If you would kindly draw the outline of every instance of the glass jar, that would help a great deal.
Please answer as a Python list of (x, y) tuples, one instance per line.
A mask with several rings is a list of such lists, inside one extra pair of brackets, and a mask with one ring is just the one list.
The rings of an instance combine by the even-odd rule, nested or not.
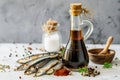
[(44, 49), (48, 52), (58, 52), (60, 50), (61, 44), (61, 36), (59, 31), (53, 31), (55, 32), (48, 33), (44, 33), (43, 36), (43, 43)]

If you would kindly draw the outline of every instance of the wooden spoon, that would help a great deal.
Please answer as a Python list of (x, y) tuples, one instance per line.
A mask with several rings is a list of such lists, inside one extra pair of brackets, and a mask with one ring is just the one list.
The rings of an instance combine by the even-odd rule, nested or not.
[(106, 44), (105, 48), (97, 55), (103, 55), (108, 54), (108, 50), (110, 46), (111, 42), (112, 44), (113, 38), (114, 37), (110, 36), (107, 41)]

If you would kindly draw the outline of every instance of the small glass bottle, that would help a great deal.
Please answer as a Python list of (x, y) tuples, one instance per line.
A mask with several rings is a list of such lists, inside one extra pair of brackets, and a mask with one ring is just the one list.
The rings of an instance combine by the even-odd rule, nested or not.
[(43, 27), (44, 32), (43, 37), (43, 45), (46, 51), (49, 52), (58, 52), (60, 50), (61, 44), (61, 37), (60, 33), (57, 29), (58, 24), (57, 21), (51, 20), (51, 19), (47, 21), (47, 22)]
[[(71, 11), (70, 9), (71, 17), (71, 22), (70, 35), (69, 40), (66, 46), (63, 56), (62, 61), (63, 65), (73, 70), (75, 70), (81, 67), (87, 66), (89, 62), (89, 59), (86, 47), (84, 43), (84, 39), (87, 39), (89, 37), (93, 30), (93, 26), (91, 22), (87, 20), (82, 20), (81, 15), (82, 11), (83, 11), (81, 3), (74, 3), (70, 5)], [(80, 28), (84, 25), (82, 24), (88, 24), (88, 30), (86, 34), (85, 35), (84, 37), (82, 34), (82, 28)]]

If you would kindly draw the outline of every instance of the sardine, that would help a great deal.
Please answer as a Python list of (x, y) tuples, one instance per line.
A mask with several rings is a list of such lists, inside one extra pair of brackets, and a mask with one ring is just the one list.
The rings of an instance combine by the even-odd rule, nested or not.
[(51, 69), (46, 72), (46, 74), (50, 75), (51, 74), (55, 73), (53, 72), (61, 68), (62, 66), (62, 62), (60, 62), (55, 66), (51, 68)]
[(24, 73), (25, 75), (29, 75), (36, 72), (38, 69), (39, 68), (41, 68), (51, 60), (53, 60), (49, 58), (47, 59), (44, 60), (44, 59), (40, 61), (39, 61), (36, 63), (30, 66), (29, 67)]
[(58, 57), (58, 54), (53, 55), (45, 56), (44, 56), (40, 58), (36, 59), (26, 63), (22, 64), (19, 66), (17, 68), (18, 71), (24, 70), (28, 69), (28, 67), (42, 60), (49, 59), (50, 57), (50, 59)]
[(47, 64), (43, 67), (38, 69), (39, 70), (35, 73), (35, 77), (38, 77), (42, 75), (46, 74), (46, 72), (59, 63), (59, 60), (54, 60), (56, 59), (52, 60)]
[(22, 58), (16, 61), (19, 62), (17, 63), (23, 64), (28, 62), (32, 60), (34, 60), (40, 58), (44, 56), (47, 56), (57, 54), (55, 53), (41, 53), (39, 54), (35, 54), (28, 56), (24, 58)]

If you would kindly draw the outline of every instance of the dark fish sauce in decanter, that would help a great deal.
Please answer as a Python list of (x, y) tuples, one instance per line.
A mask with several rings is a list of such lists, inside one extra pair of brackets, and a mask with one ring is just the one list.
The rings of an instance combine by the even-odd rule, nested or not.
[(89, 62), (89, 59), (86, 47), (85, 46), (82, 35), (82, 30), (70, 30), (70, 38), (67, 44), (65, 51), (63, 55), (62, 61), (64, 66), (68, 67), (66, 68), (77, 69), (81, 67), (87, 66)]
[[(64, 53), (62, 57), (62, 62), (64, 66), (72, 70), (78, 70), (79, 68), (87, 66), (89, 62), (89, 59), (86, 47), (84, 43), (84, 39), (87, 39), (90, 35), (93, 29), (92, 23), (91, 22), (86, 20), (82, 20), (82, 13), (84, 13), (84, 9), (82, 8), (82, 4), (80, 3), (73, 3), (71, 4), (70, 5), (70, 16), (71, 14), (70, 19), (71, 19), (70, 22), (71, 20), (70, 34), (68, 42), (65, 49)], [(88, 27), (89, 27), (87, 32), (86, 33), (84, 37), (82, 34), (82, 29), (85, 23), (86, 25), (87, 23)]]

